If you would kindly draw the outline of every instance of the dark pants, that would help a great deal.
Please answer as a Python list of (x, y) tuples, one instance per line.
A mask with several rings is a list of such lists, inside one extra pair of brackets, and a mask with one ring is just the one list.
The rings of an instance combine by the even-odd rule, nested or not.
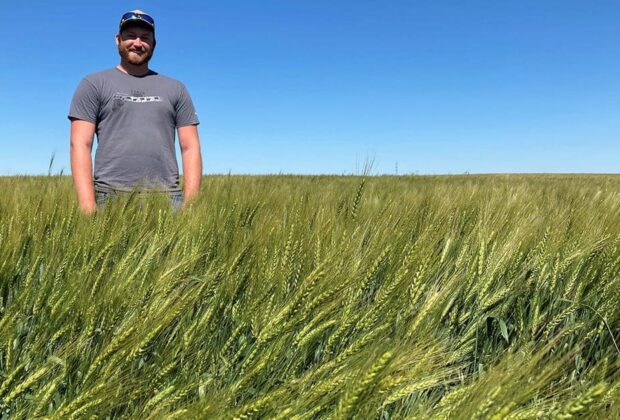
[[(108, 200), (113, 200), (124, 195), (126, 196), (130, 194), (126, 192), (110, 191), (97, 191), (96, 189), (95, 193), (96, 203), (98, 208), (103, 208)], [(170, 199), (170, 203), (174, 211), (176, 211), (180, 209), (183, 202), (183, 197), (181, 192), (169, 192), (171, 193), (166, 193)], [(141, 196), (148, 193), (136, 193)]]

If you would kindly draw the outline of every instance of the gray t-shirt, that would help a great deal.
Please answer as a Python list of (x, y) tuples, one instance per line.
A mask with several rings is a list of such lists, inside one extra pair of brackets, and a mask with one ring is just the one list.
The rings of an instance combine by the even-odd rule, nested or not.
[(97, 145), (94, 168), (94, 184), (97, 191), (130, 191), (135, 189), (180, 192), (178, 168), (175, 150), (175, 128), (199, 123), (190, 95), (182, 83), (152, 71), (143, 76), (131, 76), (114, 67), (104, 71), (88, 75), (80, 83), (73, 97), (68, 118), (90, 121), (96, 125)]

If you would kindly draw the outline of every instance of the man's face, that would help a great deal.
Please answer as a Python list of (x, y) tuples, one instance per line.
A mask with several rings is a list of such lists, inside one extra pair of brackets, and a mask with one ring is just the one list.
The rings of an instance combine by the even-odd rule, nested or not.
[(135, 65), (141, 65), (147, 63), (151, 58), (153, 54), (155, 43), (153, 32), (149, 29), (138, 26), (131, 26), (122, 30), (120, 34), (116, 36), (116, 40), (120, 56), (129, 63)]

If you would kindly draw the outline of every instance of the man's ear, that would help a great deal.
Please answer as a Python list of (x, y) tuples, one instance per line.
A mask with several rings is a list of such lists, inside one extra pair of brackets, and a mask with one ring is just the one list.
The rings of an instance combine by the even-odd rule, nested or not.
[(115, 36), (115, 40), (117, 47), (120, 43), (120, 34), (116, 34)]

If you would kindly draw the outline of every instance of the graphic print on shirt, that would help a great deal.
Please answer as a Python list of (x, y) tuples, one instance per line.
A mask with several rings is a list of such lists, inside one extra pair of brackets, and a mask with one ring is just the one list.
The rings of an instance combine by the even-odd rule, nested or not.
[(112, 111), (115, 111), (119, 109), (126, 103), (146, 103), (163, 102), (162, 98), (159, 96), (145, 96), (144, 92), (136, 90), (132, 90), (130, 94), (123, 93), (117, 92), (113, 95), (113, 106)]

